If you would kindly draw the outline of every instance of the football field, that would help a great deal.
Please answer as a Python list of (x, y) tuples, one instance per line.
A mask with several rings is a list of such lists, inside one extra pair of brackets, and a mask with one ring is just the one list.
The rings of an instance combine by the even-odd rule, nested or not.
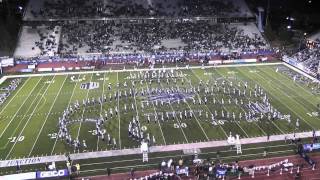
[[(320, 102), (319, 85), (314, 84), (294, 71), (283, 65), (264, 65), (258, 66), (224, 67), (215, 68), (165, 69), (150, 71), (120, 71), (92, 72), (21, 77), (22, 82), (17, 87), (0, 107), (0, 159), (8, 159), (59, 154), (69, 152), (99, 151), (139, 147), (141, 139), (148, 141), (150, 145), (163, 145), (209, 141), (227, 139), (230, 132), (244, 138), (309, 131), (320, 129), (319, 106)], [(4, 87), (13, 79), (8, 78), (0, 87)], [(73, 140), (79, 140), (77, 147), (73, 144)], [(72, 142), (66, 141), (68, 136)], [(67, 114), (63, 119), (63, 114)]]

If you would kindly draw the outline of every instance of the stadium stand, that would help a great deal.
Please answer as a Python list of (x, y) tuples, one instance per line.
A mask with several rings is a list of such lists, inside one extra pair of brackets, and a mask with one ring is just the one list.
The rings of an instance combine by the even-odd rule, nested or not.
[(60, 26), (39, 26), (35, 27), (27, 26), (23, 26), (21, 31), (21, 35), (17, 46), (14, 55), (16, 57), (26, 57), (47, 56), (54, 56), (58, 51), (58, 45), (60, 40), (61, 28)]
[[(14, 56), (20, 60), (27, 60), (52, 59), (57, 60), (62, 58), (93, 59), (107, 56), (111, 54), (126, 55), (133, 55), (142, 54), (150, 56), (161, 54), (208, 53), (218, 55), (218, 58), (235, 58), (242, 54), (252, 54), (256, 57), (261, 50), (272, 50), (255, 25), (255, 19), (244, 0), (229, 0), (223, 1), (215, 0), (204, 3), (200, 1), (190, 1), (176, 0), (172, 1), (152, 0), (127, 1), (109, 0), (80, 1), (70, 0), (56, 0), (52, 1), (44, 0), (30, 0), (23, 17), (25, 24), (20, 34), (20, 40)], [(230, 55), (237, 52), (236, 56)]]
[(146, 24), (118, 24), (114, 22), (108, 23), (97, 21), (96, 22), (80, 23), (65, 23), (62, 28), (62, 42), (60, 48), (60, 53), (65, 54), (105, 53), (108, 52), (114, 53), (121, 52), (133, 53), (140, 52), (178, 51), (182, 50), (190, 52), (201, 51), (207, 51), (214, 50), (227, 52), (231, 50), (236, 50), (239, 52), (248, 50), (263, 49), (268, 47), (265, 41), (253, 23), (245, 26), (241, 25), (232, 25), (212, 24), (197, 22), (180, 22), (176, 23), (156, 21)]
[(94, 18), (117, 17), (144, 17), (148, 16), (159, 17), (181, 17), (204, 16), (237, 16), (235, 17), (244, 16), (252, 16), (251, 12), (243, 0), (239, 0), (209, 1), (205, 3), (202, 1), (190, 1), (176, 0), (172, 1), (166, 0), (165, 1), (159, 0), (140, 0), (136, 1), (130, 0), (121, 1), (117, 0), (96, 0), (92, 1), (80, 0), (55, 0), (51, 1), (47, 0), (31, 0), (28, 5), (28, 7), (23, 20), (29, 21), (38, 20), (78, 18)]
[(294, 54), (290, 57), (293, 61), (297, 62), (301, 68), (314, 76), (316, 76), (318, 72), (318, 68), (320, 60), (320, 33), (317, 34), (313, 35), (309, 40), (308, 44), (306, 48)]
[(97, 21), (91, 21), (87, 22), (65, 22), (60, 26), (40, 26), (35, 29), (29, 26), (23, 26), (22, 33), (14, 57), (39, 57), (54, 56), (58, 54), (69, 55), (83, 55), (93, 53), (117, 53), (145, 53), (168, 52), (182, 51), (189, 52), (195, 52), (199, 51), (204, 52), (213, 51), (226, 53), (235, 52), (243, 52), (269, 48), (269, 46), (261, 35), (256, 26), (252, 22), (246, 25), (238, 24), (227, 25), (223, 24), (209, 24), (205, 22), (176, 22), (154, 21), (150, 23), (118, 23), (114, 21), (109, 22)]

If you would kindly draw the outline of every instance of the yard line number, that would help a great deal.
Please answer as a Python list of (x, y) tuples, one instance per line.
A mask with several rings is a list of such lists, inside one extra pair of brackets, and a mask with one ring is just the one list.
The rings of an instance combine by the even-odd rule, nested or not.
[(187, 128), (187, 124), (185, 123), (177, 124), (179, 123), (174, 123), (174, 128)]
[(15, 137), (17, 136), (8, 138), (11, 143), (20, 142), (21, 142), (26, 138), (23, 136)]

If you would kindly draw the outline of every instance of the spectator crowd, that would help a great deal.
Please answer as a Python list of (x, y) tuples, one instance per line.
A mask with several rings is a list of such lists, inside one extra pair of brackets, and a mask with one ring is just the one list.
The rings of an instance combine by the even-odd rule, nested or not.
[(239, 8), (236, 8), (232, 0), (220, 1), (216, 0), (208, 1), (204, 1), (164, 0), (155, 0), (151, 1), (143, 0), (95, 0), (90, 1), (84, 0), (43, 0), (41, 5), (39, 8), (35, 8), (30, 11), (32, 18), (48, 18), (52, 19), (69, 18), (91, 18), (114, 17), (144, 17), (148, 16), (161, 17), (179, 17), (202, 16), (225, 16), (231, 13), (239, 13)]
[(313, 73), (315, 74), (317, 73), (320, 60), (320, 39), (316, 39), (313, 47), (309, 48), (307, 48), (293, 55), (293, 58), (298, 62), (303, 64), (305, 68), (310, 70), (312, 74)]
[(62, 24), (62, 38), (59, 49), (59, 53), (66, 54), (89, 53), (129, 52), (132, 53), (138, 52), (149, 53), (169, 51), (203, 52), (212, 50), (223, 51), (231, 51), (229, 50), (244, 51), (267, 48), (266, 42), (258, 32), (253, 32), (250, 36), (244, 33), (244, 30), (235, 26), (231, 26), (224, 24), (211, 24), (207, 22), (192, 22), (188, 21), (180, 22), (155, 21), (148, 23), (117, 23), (114, 21), (103, 22), (99, 21), (94, 22), (66, 23)]

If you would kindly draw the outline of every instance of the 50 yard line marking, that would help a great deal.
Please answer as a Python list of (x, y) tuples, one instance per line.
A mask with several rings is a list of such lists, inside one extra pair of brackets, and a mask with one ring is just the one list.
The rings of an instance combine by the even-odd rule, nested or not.
[[(23, 128), (20, 132), (18, 136), (16, 137), (20, 137), (22, 134), (25, 128), (28, 124), (32, 116), (36, 110), (41, 101), (41, 96), (39, 100), (37, 103), (28, 119)], [(8, 153), (5, 159), (7, 159), (11, 153), (18, 141), (15, 141), (15, 142)], [(38, 92), (36, 97), (33, 102), (34, 102), (40, 93), (42, 89), (45, 86), (42, 86), (42, 87), (39, 92)], [(45, 94), (49, 88), (50, 86), (51, 85), (47, 86), (43, 94)], [(54, 76), (52, 79), (53, 79), (56, 77)]]
[[(76, 88), (79, 81), (76, 81), (76, 83), (74, 87), (71, 95), (67, 106), (68, 108), (70, 106), (71, 102), (72, 99)], [(57, 139), (56, 137), (55, 142), (53, 146), (51, 152), (51, 156), (53, 154), (56, 144), (58, 140), (58, 137)], [(79, 74), (78, 76), (78, 80), (80, 78), (81, 74)]]
[[(118, 137), (119, 135), (119, 147), (121, 150), (121, 133), (120, 132), (121, 128), (120, 123), (121, 125), (120, 118), (121, 120), (120, 116), (120, 112), (119, 99), (119, 87), (117, 87), (118, 94), (117, 95), (117, 100), (118, 112), (119, 110), (118, 115), (118, 120), (119, 132)], [(118, 78), (119, 75), (119, 72), (117, 72), (117, 84), (118, 82), (120, 86), (119, 80), (119, 76)]]
[(11, 119), (10, 121), (2, 132), (1, 136), (0, 134), (0, 140), (7, 129), (8, 127), (15, 118), (18, 113), (22, 107), (26, 102), (27, 100), (33, 92), (36, 87), (42, 79), (44, 77), (41, 77), (38, 81), (37, 83), (32, 89), (28, 95), (27, 98), (25, 98), (23, 102), (14, 115)]
[[(194, 113), (192, 108), (190, 106), (188, 102), (186, 100), (185, 103), (188, 107), (191, 112), (192, 110), (192, 114), (193, 114), (196, 121), (198, 125), (202, 131), (208, 141), (209, 141), (209, 137), (208, 136), (204, 130), (198, 119)], [(191, 87), (192, 87), (191, 82), (189, 82)], [(199, 98), (200, 96), (197, 92), (198, 96)], [(179, 88), (177, 85), (175, 86)]]
[[(176, 116), (174, 117), (175, 119), (179, 125), (183, 135), (186, 141), (186, 143), (189, 143), (184, 131), (181, 126), (181, 123)], [(174, 109), (171, 104), (169, 104), (171, 108), (172, 111), (174, 111)], [(161, 82), (160, 80), (160, 85), (163, 89), (164, 87)]]
[(36, 143), (37, 143), (39, 137), (43, 129), (43, 128), (47, 121), (49, 116), (50, 115), (52, 110), (54, 106), (58, 96), (59, 96), (63, 86), (64, 86), (66, 80), (68, 76), (66, 76), (61, 86), (60, 87), (60, 88), (54, 99), (54, 100), (46, 117), (44, 123), (43, 123), (41, 128), (33, 145), (31, 150), (30, 151), (28, 155), (30, 157), (31, 154), (34, 148)]

